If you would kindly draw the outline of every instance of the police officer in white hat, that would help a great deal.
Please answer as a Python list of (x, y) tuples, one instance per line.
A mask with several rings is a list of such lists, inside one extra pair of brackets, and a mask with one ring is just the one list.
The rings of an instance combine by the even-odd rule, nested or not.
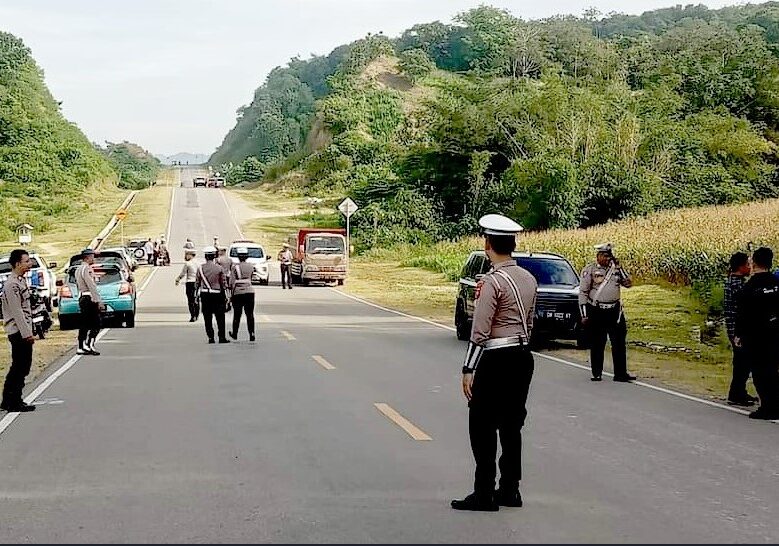
[(631, 276), (622, 268), (619, 260), (613, 255), (613, 246), (610, 242), (595, 246), (596, 261), (586, 266), (581, 275), (579, 301), (582, 323), (590, 345), (590, 361), (593, 381), (601, 381), (607, 336), (611, 342), (615, 382), (627, 382), (637, 379), (628, 373), (626, 359), (626, 340), (627, 328), (625, 316), (621, 301), (621, 287), (630, 288), (632, 284)]
[[(477, 286), (473, 327), (462, 371), (462, 387), (469, 406), (469, 427), (470, 441), (476, 464), (474, 492), (461, 500), (452, 500), (451, 507), (457, 510), (497, 511), (500, 506), (521, 507), (523, 502), (518, 488), (521, 475), (521, 431), (527, 414), (526, 403), (535, 364), (530, 348), (536, 299), (537, 282), (529, 272), (518, 266), (512, 255), (516, 245), (515, 237), (523, 228), (512, 220), (501, 215), (489, 214), (478, 220), (485, 238), (485, 251), (493, 266)], [(497, 432), (500, 436), (502, 452), (499, 463), (500, 471), (499, 488), (495, 491)]]
[(250, 342), (255, 340), (255, 323), (254, 316), (255, 294), (251, 282), (254, 266), (247, 262), (248, 256), (248, 247), (237, 247), (236, 252), (240, 262), (233, 264), (230, 279), (230, 285), (232, 296), (233, 320), (230, 336), (233, 340), (237, 339), (242, 314), (245, 313)]
[(219, 343), (230, 343), (225, 335), (226, 279), (222, 268), (214, 262), (218, 251), (214, 246), (204, 247), (203, 251), (206, 262), (197, 269), (196, 284), (200, 296), (203, 318), (204, 316), (205, 328), (209, 343), (215, 343), (212, 318), (216, 319)]

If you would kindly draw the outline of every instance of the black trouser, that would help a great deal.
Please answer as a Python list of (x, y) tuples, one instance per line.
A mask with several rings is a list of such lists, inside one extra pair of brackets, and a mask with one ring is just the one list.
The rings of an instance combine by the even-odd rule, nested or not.
[(254, 312), (255, 298), (254, 292), (243, 294), (236, 294), (232, 296), (233, 310), (233, 317), (232, 332), (237, 336), (239, 330), (242, 313), (245, 313), (248, 330), (251, 336), (254, 336), (255, 330)]
[(733, 351), (732, 372), (732, 379), (729, 390), (728, 400), (733, 401), (744, 401), (748, 395), (746, 386), (751, 370), (748, 354), (743, 347), (732, 346)]
[(101, 329), (101, 316), (98, 304), (94, 302), (90, 296), (81, 296), (79, 299), (80, 319), (81, 320), (78, 337), (79, 348), (83, 348), (86, 341), (90, 344), (95, 340)]
[(614, 372), (614, 377), (623, 377), (627, 375), (626, 351), (626, 343), (627, 327), (625, 317), (620, 305), (610, 309), (602, 309), (588, 304), (587, 308), (590, 349), (590, 361), (593, 378), (602, 376), (605, 346), (608, 337), (611, 343)]
[(288, 286), (291, 287), (290, 280), (290, 264), (280, 264), (281, 275), (281, 279), (282, 287)]
[(19, 332), (8, 336), (11, 346), (11, 365), (5, 379), (2, 398), (2, 405), (11, 407), (20, 405), (23, 401), (22, 394), (26, 376), (28, 375), (31, 369), (33, 352), (33, 344), (25, 340)]
[(196, 282), (186, 282), (185, 287), (188, 306), (191, 317), (196, 319), (199, 315), (199, 306), (197, 298)]
[(497, 443), (496, 432), (499, 433), (502, 453), (499, 462), (500, 474), (500, 489), (508, 493), (517, 491), (521, 475), (521, 458), (522, 442), (521, 431), (527, 415), (526, 402), (534, 368), (533, 354), (519, 346), (485, 351), (476, 369), (472, 391), (472, 398), (469, 404), (469, 436), (476, 464), (474, 491), (480, 496), (492, 495), (495, 487)]
[(751, 365), (754, 384), (760, 399), (760, 411), (779, 415), (779, 343), (760, 341), (745, 341), (746, 353)]
[(216, 319), (218, 334), (220, 340), (225, 340), (225, 298), (224, 294), (218, 293), (213, 293), (201, 292), (201, 304), (205, 325), (205, 329), (209, 340), (214, 340), (214, 331), (212, 318)]

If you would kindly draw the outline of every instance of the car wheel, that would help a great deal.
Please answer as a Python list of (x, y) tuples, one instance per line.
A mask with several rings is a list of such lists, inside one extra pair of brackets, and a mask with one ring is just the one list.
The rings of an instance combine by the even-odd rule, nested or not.
[(304, 286), (309, 286), (310, 282), (308, 279), (301, 279), (301, 284)]
[(457, 339), (462, 341), (470, 339), (471, 327), (470, 323), (467, 318), (462, 301), (458, 301), (455, 314), (455, 326)]
[(135, 312), (131, 312), (126, 315), (125, 326), (127, 328), (134, 328), (135, 326)]

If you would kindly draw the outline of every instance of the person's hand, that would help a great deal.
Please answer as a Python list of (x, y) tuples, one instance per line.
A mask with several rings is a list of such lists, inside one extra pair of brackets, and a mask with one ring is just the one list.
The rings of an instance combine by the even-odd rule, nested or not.
[(581, 322), (582, 326), (587, 326), (589, 322), (589, 318), (585, 316), (581, 318)]
[(620, 262), (618, 258), (614, 257), (612, 257), (612, 261), (614, 265), (616, 268), (620, 268)]
[(473, 373), (466, 373), (468, 374), (463, 374), (462, 379), (462, 385), (463, 393), (467, 400), (470, 401), (472, 397)]
[(737, 337), (734, 337), (733, 341), (733, 345), (736, 347), (741, 348), (742, 346), (742, 342), (741, 338)]
[(35, 338), (34, 336), (30, 336), (23, 339), (30, 344), (34, 344), (35, 342)]
[(180, 283), (180, 279), (176, 279), (175, 281), (175, 285), (178, 286)]

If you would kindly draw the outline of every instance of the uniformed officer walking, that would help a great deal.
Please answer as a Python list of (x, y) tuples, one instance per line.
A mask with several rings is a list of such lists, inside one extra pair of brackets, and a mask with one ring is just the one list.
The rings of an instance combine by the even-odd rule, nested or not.
[[(472, 331), (462, 371), (463, 392), (469, 403), (469, 427), (470, 441), (476, 464), (474, 492), (461, 500), (452, 500), (451, 507), (457, 510), (497, 511), (500, 506), (521, 507), (523, 502), (518, 488), (521, 477), (521, 431), (527, 414), (526, 403), (535, 364), (530, 348), (536, 298), (537, 282), (529, 272), (518, 266), (512, 255), (516, 245), (515, 236), (523, 227), (502, 215), (489, 214), (478, 220), (485, 236), (485, 251), (493, 266), (480, 282), (477, 291)], [(502, 453), (499, 461), (500, 473), (499, 489), (495, 490), (497, 441), (496, 433), (500, 434)]]
[(752, 258), (752, 276), (742, 289), (738, 306), (735, 328), (735, 346), (744, 348), (751, 365), (754, 384), (760, 400), (760, 408), (749, 414), (749, 418), (769, 420), (779, 419), (779, 280), (771, 272), (773, 253), (771, 249), (763, 247), (754, 251)]
[(31, 369), (33, 353), (34, 336), (29, 288), (25, 276), (32, 266), (28, 252), (22, 249), (16, 249), (11, 252), (9, 262), (12, 270), (3, 287), (1, 304), (5, 330), (11, 346), (11, 365), (5, 380), (0, 408), (9, 412), (27, 412), (35, 410), (35, 406), (26, 404), (22, 397), (25, 380)]
[(637, 379), (627, 372), (626, 351), (626, 343), (627, 325), (620, 292), (621, 287), (629, 288), (633, 285), (631, 278), (622, 267), (619, 261), (613, 254), (613, 246), (610, 242), (595, 246), (597, 252), (596, 261), (585, 267), (581, 276), (579, 302), (583, 327), (590, 343), (590, 361), (593, 381), (601, 381), (606, 341), (608, 336), (611, 343), (614, 372), (613, 380), (619, 382), (628, 382)]
[(227, 304), (226, 309), (229, 311), (231, 304), (231, 276), (233, 263), (231, 259), (227, 254), (227, 248), (224, 246), (218, 246), (218, 256), (215, 261), (223, 270), (225, 277), (225, 282), (226, 300)]
[(215, 343), (214, 336), (213, 319), (216, 319), (219, 343), (230, 343), (225, 336), (225, 314), (226, 282), (223, 269), (214, 262), (218, 250), (212, 246), (203, 249), (206, 262), (198, 269), (196, 277), (196, 284), (200, 297), (208, 343)]
[(105, 310), (105, 304), (99, 294), (92, 267), (94, 263), (95, 253), (92, 249), (84, 249), (81, 254), (82, 262), (75, 271), (75, 280), (79, 294), (80, 326), (78, 336), (78, 347), (77, 354), (99, 356), (100, 354), (95, 347), (95, 341), (101, 329), (101, 312)]
[(279, 252), (277, 257), (280, 263), (280, 268), (282, 288), (292, 289), (290, 278), (290, 269), (293, 258), (292, 252), (288, 243), (283, 243), (283, 248)]
[(182, 279), (185, 281), (185, 289), (190, 315), (190, 322), (195, 322), (199, 315), (199, 306), (197, 296), (196, 282), (197, 274), (197, 268), (194, 262), (194, 258), (196, 254), (195, 250), (185, 246), (185, 261), (180, 273), (174, 282), (178, 286)]
[(255, 341), (255, 325), (254, 316), (255, 294), (251, 282), (252, 274), (254, 270), (254, 266), (246, 261), (248, 257), (248, 248), (244, 247), (238, 247), (236, 251), (239, 261), (237, 264), (233, 264), (230, 278), (231, 286), (233, 310), (233, 318), (232, 329), (229, 336), (233, 339), (237, 339), (242, 314), (245, 312), (250, 341)]

